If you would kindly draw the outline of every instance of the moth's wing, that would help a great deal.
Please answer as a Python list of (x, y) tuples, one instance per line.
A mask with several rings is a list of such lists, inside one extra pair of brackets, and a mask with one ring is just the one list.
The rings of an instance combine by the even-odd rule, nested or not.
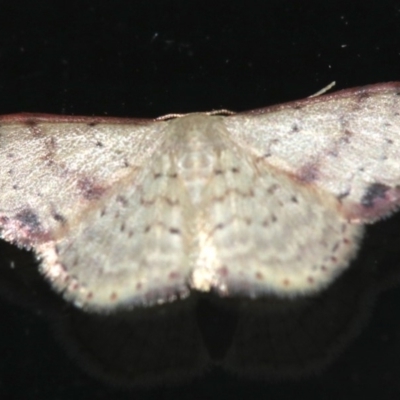
[(110, 120), (99, 118), (89, 118), (16, 114), (0, 117), (0, 220), (3, 238), (19, 245), (29, 247), (50, 239), (56, 239), (79, 222), (85, 211), (100, 203), (102, 197), (112, 190), (114, 184), (122, 179), (131, 179), (156, 149), (161, 138), (160, 131), (163, 123), (124, 123), (122, 119)]
[[(161, 247), (173, 244), (176, 233), (163, 234), (163, 221), (174, 213), (174, 209), (151, 198), (146, 200), (141, 194), (145, 174), (155, 173), (146, 169), (147, 161), (153, 157), (163, 139), (163, 130), (167, 123), (115, 119), (47, 116), (20, 114), (0, 117), (0, 216), (1, 238), (28, 248), (33, 248), (43, 260), (42, 269), (56, 287), (76, 302), (99, 308), (106, 307), (112, 302), (116, 303), (131, 300), (126, 293), (118, 293), (119, 284), (124, 282), (127, 289), (134, 288), (143, 302), (145, 293), (156, 302), (158, 294), (152, 294), (151, 275), (142, 274), (135, 282), (133, 277), (137, 271), (128, 268), (137, 266), (138, 260), (151, 246), (155, 246), (154, 259), (162, 252)], [(156, 186), (147, 188), (147, 195), (151, 197), (157, 189)], [(140, 243), (136, 236), (141, 229), (146, 231)], [(171, 282), (175, 282), (175, 269), (171, 273)], [(143, 211), (153, 208), (154, 216)], [(167, 181), (159, 190), (166, 190)], [(145, 203), (146, 207), (139, 207), (140, 203)]]
[(204, 291), (215, 290), (222, 294), (243, 294), (250, 296), (272, 293), (282, 296), (290, 296), (318, 291), (328, 285), (347, 265), (356, 252), (363, 226), (351, 224), (338, 210), (338, 202), (334, 196), (304, 185), (286, 174), (269, 166), (265, 159), (256, 157), (246, 148), (239, 148), (227, 139), (227, 145), (220, 153), (216, 168), (218, 172), (210, 180), (205, 191), (198, 224), (198, 238), (200, 253), (192, 277), (192, 287)]
[(400, 202), (400, 83), (387, 83), (340, 91), (334, 94), (311, 98), (225, 118), (225, 125), (232, 139), (238, 144), (259, 158), (263, 158), (268, 165), (285, 173), (293, 179), (306, 186), (331, 193), (340, 200), (341, 211), (346, 218), (359, 223), (371, 222), (393, 211)]
[(133, 179), (125, 179), (114, 187), (113, 193), (106, 197), (100, 206), (86, 211), (85, 221), (56, 243), (45, 243), (39, 247), (39, 252), (45, 256), (44, 269), (57, 288), (64, 291), (66, 297), (85, 308), (103, 310), (121, 306), (150, 305), (173, 300), (178, 297), (185, 297), (188, 293), (187, 279), (189, 275), (190, 262), (189, 258), (190, 234), (189, 222), (193, 212), (182, 184), (176, 173), (176, 164), (170, 159), (170, 154), (157, 152), (149, 163), (141, 169)]

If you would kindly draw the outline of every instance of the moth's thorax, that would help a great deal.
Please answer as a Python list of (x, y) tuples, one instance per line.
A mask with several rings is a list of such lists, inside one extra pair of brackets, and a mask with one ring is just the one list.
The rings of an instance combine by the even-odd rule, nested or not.
[(193, 114), (175, 120), (170, 128), (169, 134), (172, 146), (171, 153), (177, 169), (177, 174), (184, 184), (193, 203), (198, 205), (201, 201), (201, 195), (204, 188), (216, 168), (220, 154), (224, 147), (225, 137), (225, 129), (221, 117), (212, 117), (200, 114)]

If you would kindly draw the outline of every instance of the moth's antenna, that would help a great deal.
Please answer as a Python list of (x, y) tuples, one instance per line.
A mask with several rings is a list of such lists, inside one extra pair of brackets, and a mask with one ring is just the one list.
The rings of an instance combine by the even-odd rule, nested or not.
[(336, 85), (336, 82), (334, 81), (332, 82), (314, 94), (309, 96), (309, 98), (319, 96), (325, 93), (331, 89), (332, 87)]

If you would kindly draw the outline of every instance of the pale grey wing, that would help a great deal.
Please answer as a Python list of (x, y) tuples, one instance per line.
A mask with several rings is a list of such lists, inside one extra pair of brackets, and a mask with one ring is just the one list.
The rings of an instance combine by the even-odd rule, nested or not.
[[(113, 221), (122, 229), (123, 221), (118, 215), (119, 207), (126, 212), (123, 206), (125, 201), (136, 206), (140, 198), (137, 192), (134, 200), (119, 198), (120, 187), (130, 186), (132, 194), (140, 187), (140, 177), (149, 159), (153, 157), (163, 139), (163, 130), (167, 122), (145, 122), (115, 119), (22, 115), (0, 117), (0, 216), (1, 238), (28, 248), (33, 248), (43, 260), (42, 268), (57, 288), (67, 291), (80, 288), (82, 293), (89, 293), (91, 289), (82, 289), (85, 284), (80, 275), (100, 276), (103, 269), (111, 268), (109, 263), (103, 267), (101, 256), (102, 246), (114, 254), (125, 246), (112, 239)], [(94, 216), (106, 212), (111, 214), (99, 222), (93, 221)], [(73, 250), (71, 254), (63, 253), (67, 245)], [(75, 270), (71, 271), (73, 260), (78, 260), (79, 266), (74, 264)], [(79, 302), (78, 295), (66, 293)], [(146, 218), (142, 214), (140, 224), (144, 225)], [(115, 263), (114, 268), (118, 269), (119, 265)], [(61, 255), (57, 254), (59, 245)], [(97, 284), (104, 282), (99, 278)], [(68, 259), (64, 264), (63, 256)], [(90, 230), (91, 223), (94, 228)]]
[(53, 116), (41, 116), (19, 114), (0, 117), (0, 220), (3, 238), (23, 246), (33, 246), (46, 240), (57, 238), (80, 221), (86, 210), (92, 207), (111, 190), (114, 184), (122, 179), (133, 178), (151, 156), (162, 139), (161, 131), (165, 123), (129, 124), (117, 119), (108, 121), (108, 119)]
[(356, 252), (362, 231), (362, 226), (349, 223), (338, 211), (338, 202), (332, 194), (314, 190), (293, 179), (285, 173), (270, 167), (264, 158), (254, 156), (245, 148), (237, 148), (228, 138), (226, 148), (221, 151), (216, 168), (219, 174), (214, 174), (206, 188), (197, 227), (199, 253), (192, 277), (192, 287), (204, 291), (215, 290), (222, 294), (241, 294), (252, 296), (273, 293), (283, 297), (316, 292), (331, 283), (347, 265)]
[(87, 210), (84, 221), (68, 234), (54, 242), (45, 242), (37, 248), (44, 258), (43, 270), (57, 288), (64, 292), (65, 297), (78, 305), (91, 310), (109, 310), (123, 306), (147, 305), (158, 304), (184, 297), (188, 294), (190, 231), (188, 224), (194, 211), (189, 202), (181, 181), (177, 176), (175, 163), (171, 159), (169, 154), (155, 153), (151, 162), (139, 171), (134, 180), (126, 179), (115, 185), (113, 192), (105, 198), (100, 207), (94, 207)]
[(334, 94), (311, 98), (225, 118), (225, 125), (232, 139), (255, 156), (262, 158), (272, 167), (287, 174), (304, 185), (332, 193), (341, 203), (341, 210), (344, 216), (353, 221), (363, 223), (375, 220), (394, 210), (400, 202), (400, 83), (387, 83), (340, 91)]

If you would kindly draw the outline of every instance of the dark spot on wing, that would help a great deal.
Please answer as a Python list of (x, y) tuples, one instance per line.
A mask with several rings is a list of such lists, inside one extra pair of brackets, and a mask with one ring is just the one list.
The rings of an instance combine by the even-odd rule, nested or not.
[(140, 200), (140, 204), (144, 206), (152, 206), (155, 202), (155, 200), (145, 200), (145, 199), (141, 197)]
[(88, 126), (93, 127), (99, 124), (97, 123), (99, 122), (91, 122), (87, 124)]
[(26, 119), (24, 122), (27, 126), (32, 127), (38, 126), (37, 125), (37, 121), (33, 119)]
[(0, 225), (8, 232), (8, 236), (7, 240), (12, 241), (23, 247), (30, 248), (35, 245), (38, 241), (46, 241), (50, 239), (50, 233), (44, 230), (37, 214), (31, 208), (26, 208), (19, 212), (11, 218), (4, 216), (0, 217)]
[(272, 184), (267, 190), (267, 193), (271, 195), (273, 195), (279, 188), (280, 187), (276, 184)]
[(123, 195), (118, 195), (116, 199), (117, 202), (123, 206), (126, 207), (129, 203), (126, 197), (122, 196)]
[(350, 194), (350, 190), (346, 190), (345, 192), (340, 193), (337, 197), (337, 198), (339, 201), (349, 196)]
[(15, 219), (17, 219), (24, 227), (28, 228), (30, 232), (37, 232), (41, 230), (41, 225), (38, 218), (37, 214), (30, 209), (26, 209), (22, 211), (15, 215)]
[(104, 145), (101, 141), (97, 141), (96, 144), (97, 147), (104, 147)]
[(171, 206), (174, 206), (179, 205), (179, 200), (173, 200), (167, 197), (164, 198), (167, 204)]
[(103, 186), (99, 185), (96, 184), (89, 179), (87, 178), (83, 178), (78, 181), (78, 188), (82, 195), (86, 200), (96, 200), (100, 198), (103, 194), (105, 192), (105, 188)]
[(50, 137), (50, 139), (46, 140), (46, 145), (49, 150), (50, 151), (54, 151), (56, 149), (57, 145), (56, 141), (54, 137)]
[(34, 137), (38, 137), (42, 136), (42, 132), (43, 133), (37, 121), (33, 119), (27, 119), (26, 121), (25, 119), (25, 124), (29, 129)]
[(317, 180), (318, 178), (318, 173), (319, 171), (317, 165), (314, 163), (310, 163), (303, 165), (300, 169), (297, 175), (297, 177), (301, 182), (306, 183), (311, 183)]
[(358, 95), (358, 99), (361, 100), (368, 99), (371, 95), (369, 91), (367, 90), (362, 90)]
[(384, 199), (387, 191), (390, 190), (390, 187), (384, 184), (378, 183), (374, 183), (367, 188), (361, 200), (361, 204), (365, 207), (368, 208), (372, 208), (377, 200), (382, 199)]
[(352, 136), (354, 136), (354, 133), (351, 131), (347, 129), (345, 129), (343, 134), (340, 138), (340, 143), (343, 144), (347, 144), (349, 143)]
[(290, 286), (290, 280), (286, 278), (286, 280), (285, 278), (282, 282), (283, 286), (287, 287)]
[(357, 95), (359, 101), (362, 101), (370, 98), (371, 96), (371, 92), (367, 89), (361, 89), (359, 93)]
[(175, 280), (179, 278), (180, 276), (180, 275), (177, 271), (173, 271), (168, 274), (168, 279), (171, 280)]
[(337, 251), (340, 245), (340, 242), (336, 242), (332, 247), (332, 251), (331, 249), (332, 253), (333, 253)]
[(62, 224), (64, 224), (66, 222), (66, 218), (61, 214), (57, 212), (55, 212), (54, 211), (53, 216), (54, 219)]

